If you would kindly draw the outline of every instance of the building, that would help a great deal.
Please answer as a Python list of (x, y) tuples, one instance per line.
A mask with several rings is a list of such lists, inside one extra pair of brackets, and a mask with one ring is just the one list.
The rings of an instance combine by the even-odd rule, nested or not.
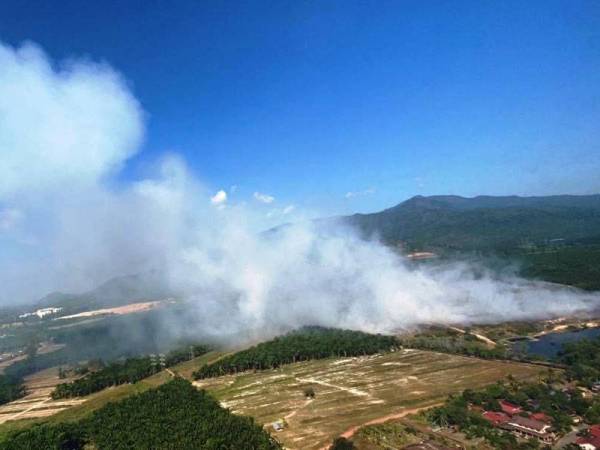
[(486, 411), (482, 414), (483, 418), (487, 420), (495, 426), (498, 426), (502, 424), (506, 423), (510, 420), (510, 416), (503, 412)]
[(528, 438), (534, 437), (546, 443), (552, 443), (555, 439), (555, 435), (551, 431), (551, 425), (529, 417), (513, 416), (506, 422), (498, 426), (501, 428), (511, 432), (519, 437)]
[(504, 400), (500, 400), (499, 403), (502, 411), (510, 416), (513, 416), (521, 413), (522, 412), (522, 408), (509, 402)]
[(544, 413), (543, 412), (539, 412), (537, 413), (532, 413), (530, 417), (535, 420), (548, 424), (552, 424), (552, 418)]
[(587, 437), (577, 438), (576, 443), (581, 449), (586, 450), (596, 450), (600, 449), (600, 437), (588, 436)]
[(27, 313), (19, 315), (19, 318), (26, 318), (34, 315), (39, 317), (40, 319), (46, 316), (53, 314), (55, 314), (62, 310), (62, 308), (60, 307), (48, 307), (50, 308), (45, 308), (36, 310), (36, 311), (31, 313)]

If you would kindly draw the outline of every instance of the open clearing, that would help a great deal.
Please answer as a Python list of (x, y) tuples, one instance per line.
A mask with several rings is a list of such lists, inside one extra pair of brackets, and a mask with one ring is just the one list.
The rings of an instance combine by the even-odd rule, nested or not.
[(167, 301), (152, 301), (150, 302), (145, 302), (135, 303), (117, 307), (100, 309), (96, 310), (83, 312), (66, 316), (59, 317), (55, 320), (81, 318), (92, 317), (100, 315), (105, 315), (110, 314), (121, 315), (146, 311), (165, 305)]
[[(539, 366), (501, 361), (489, 361), (453, 355), (415, 350), (403, 350), (387, 354), (356, 358), (331, 359), (291, 364), (276, 370), (227, 376), (198, 381), (193, 384), (209, 391), (235, 413), (254, 417), (260, 423), (268, 425), (278, 419), (285, 418), (288, 425), (283, 431), (277, 433), (269, 429), (288, 449), (317, 450), (331, 442), (333, 438), (354, 428), (386, 416), (401, 415), (406, 412), (437, 404), (453, 393), (490, 384), (511, 374), (518, 379), (534, 378), (545, 369)], [(303, 394), (303, 389), (311, 386), (317, 394), (314, 400), (308, 402)]]
[(43, 417), (47, 417), (75, 405), (79, 404), (84, 400), (78, 399), (68, 399), (52, 400), (50, 396), (56, 385), (73, 380), (71, 379), (60, 379), (58, 376), (58, 368), (52, 368), (34, 374), (25, 378), (24, 382), (27, 392), (26, 396), (10, 403), (0, 406), (0, 424), (12, 420), (17, 420)]

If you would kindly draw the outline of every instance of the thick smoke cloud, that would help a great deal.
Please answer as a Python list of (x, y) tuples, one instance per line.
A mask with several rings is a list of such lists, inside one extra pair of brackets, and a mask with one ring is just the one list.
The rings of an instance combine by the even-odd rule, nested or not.
[(352, 230), (336, 225), (326, 227), (305, 223), (262, 234), (255, 231), (255, 216), (250, 206), (234, 204), (204, 188), (176, 155), (166, 155), (151, 178), (118, 184), (114, 175), (139, 150), (143, 131), (143, 112), (121, 77), (107, 65), (76, 61), (57, 68), (39, 48), (29, 44), (18, 49), (0, 45), (0, 266), (1, 302), (5, 305), (32, 300), (51, 291), (82, 291), (114, 276), (158, 270), (172, 288), (189, 304), (185, 327), (164, 312), (168, 327), (216, 337), (242, 333), (251, 336), (271, 334), (310, 323), (385, 332), (424, 323), (455, 323), (537, 318), (589, 310), (598, 298), (509, 276), (499, 277), (477, 271), (465, 263), (425, 268), (413, 266), (385, 246), (359, 239)]

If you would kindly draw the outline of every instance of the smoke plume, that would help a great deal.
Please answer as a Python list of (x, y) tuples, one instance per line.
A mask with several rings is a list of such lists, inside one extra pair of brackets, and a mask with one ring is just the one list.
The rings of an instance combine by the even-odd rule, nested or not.
[(257, 220), (251, 206), (230, 204), (225, 192), (215, 195), (216, 189), (207, 189), (189, 170), (178, 155), (167, 155), (157, 163), (156, 173), (143, 180), (121, 181), (118, 174), (129, 158), (140, 150), (143, 132), (143, 111), (122, 77), (108, 65), (79, 60), (56, 66), (37, 45), (27, 44), (17, 49), (0, 44), (0, 277), (2, 306), (31, 301), (51, 291), (84, 291), (113, 276), (159, 270), (173, 290), (184, 299), (190, 310), (184, 329), (199, 334), (217, 336), (239, 333), (268, 334), (309, 324), (388, 332), (422, 323), (463, 323), (540, 318), (585, 311), (598, 304), (598, 297), (506, 275), (502, 277), (476, 270), (467, 263), (415, 267), (384, 245), (359, 238), (351, 229), (335, 224), (316, 226), (309, 222), (283, 227), (271, 232), (257, 233), (252, 225)]

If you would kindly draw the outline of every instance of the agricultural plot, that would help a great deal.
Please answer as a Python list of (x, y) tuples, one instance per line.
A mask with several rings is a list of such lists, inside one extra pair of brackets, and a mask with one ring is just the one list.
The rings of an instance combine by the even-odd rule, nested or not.
[[(194, 382), (197, 387), (206, 389), (235, 413), (254, 417), (259, 422), (267, 426), (279, 419), (285, 419), (286, 427), (279, 432), (270, 431), (289, 449), (317, 450), (323, 448), (335, 437), (344, 433), (349, 436), (360, 426), (387, 416), (396, 417), (440, 403), (450, 394), (492, 383), (511, 374), (517, 379), (535, 378), (543, 369), (537, 366), (499, 361), (490, 361), (445, 354), (414, 350), (403, 350), (396, 352), (368, 357), (320, 360), (288, 365), (276, 370), (219, 377)], [(312, 388), (316, 394), (314, 399), (307, 399), (304, 394), (306, 388)]]
[(81, 403), (83, 400), (79, 399), (57, 400), (52, 400), (50, 394), (58, 384), (70, 381), (73, 379), (60, 379), (58, 376), (58, 368), (52, 368), (34, 374), (25, 378), (24, 382), (28, 394), (24, 397), (4, 405), (0, 406), (0, 424), (8, 421), (46, 417), (50, 416), (70, 407)]

